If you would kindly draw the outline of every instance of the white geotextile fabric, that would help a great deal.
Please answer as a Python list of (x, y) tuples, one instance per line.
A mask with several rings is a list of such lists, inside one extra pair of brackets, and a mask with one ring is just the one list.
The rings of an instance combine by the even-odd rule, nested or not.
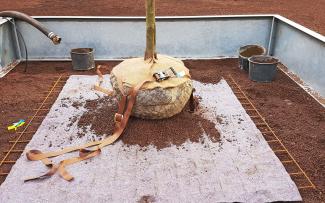
[[(150, 199), (159, 202), (257, 202), (282, 201), (300, 201), (301, 197), (294, 183), (279, 160), (274, 154), (261, 134), (234, 95), (225, 80), (221, 80), (218, 84), (205, 84), (195, 81), (196, 94), (202, 98), (200, 103), (204, 117), (214, 122), (221, 135), (222, 142), (218, 143), (212, 143), (207, 136), (203, 134), (203, 143), (192, 143), (188, 141), (179, 147), (173, 146), (157, 151), (155, 147), (149, 146), (144, 150), (137, 146), (126, 146), (120, 141), (103, 149), (101, 155), (85, 162), (78, 163), (68, 167), (69, 172), (76, 177), (74, 181), (68, 182), (56, 175), (46, 180), (24, 183), (23, 179), (28, 176), (37, 175), (46, 171), (46, 167), (38, 162), (27, 161), (25, 153), (19, 158), (4, 182), (0, 187), (0, 202), (137, 202), (144, 196), (150, 196)], [(78, 109), (70, 105), (75, 101), (83, 103), (88, 99), (96, 99), (104, 95), (90, 89), (95, 82), (98, 76), (71, 76), (53, 106), (29, 144), (26, 149), (39, 149), (43, 151), (55, 150), (65, 146), (81, 144), (96, 137), (90, 130), (84, 138), (78, 138), (77, 121), (70, 126), (71, 118), (75, 116), (80, 117), (85, 110), (82, 106)], [(65, 157), (77, 156), (75, 153), (62, 156), (53, 160), (57, 161)], [(109, 81), (107, 74), (105, 81)]]

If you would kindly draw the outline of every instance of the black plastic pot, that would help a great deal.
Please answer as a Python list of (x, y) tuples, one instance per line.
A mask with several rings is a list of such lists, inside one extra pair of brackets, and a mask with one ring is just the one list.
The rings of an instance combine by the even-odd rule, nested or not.
[(253, 56), (248, 59), (249, 61), (249, 78), (254, 81), (261, 82), (271, 82), (275, 78), (277, 71), (277, 65), (279, 61), (278, 59), (274, 58), (275, 57), (260, 55), (262, 56)]
[(239, 64), (240, 68), (246, 71), (249, 71), (249, 63), (248, 58), (249, 58), (255, 55), (264, 55), (266, 54), (266, 50), (264, 47), (257, 45), (245, 45), (247, 46), (240, 47), (239, 52)]
[(94, 49), (92, 48), (75, 48), (77, 49), (72, 49), (70, 54), (71, 54), (72, 63), (74, 71), (75, 70), (87, 70), (91, 69), (95, 67), (94, 56)]

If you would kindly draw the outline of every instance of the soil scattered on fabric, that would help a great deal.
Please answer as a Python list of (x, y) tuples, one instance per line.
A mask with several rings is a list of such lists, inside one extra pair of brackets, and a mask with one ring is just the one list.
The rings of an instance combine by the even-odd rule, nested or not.
[(147, 196), (142, 196), (140, 200), (139, 199), (138, 203), (151, 203), (156, 202), (156, 198), (155, 200), (154, 196), (146, 195)]
[[(189, 68), (193, 79), (206, 83), (216, 83), (223, 77), (231, 75), (240, 86), (245, 93), (251, 100), (291, 153), (316, 186), (317, 190), (308, 189), (299, 191), (305, 202), (325, 202), (325, 182), (323, 181), (325, 177), (325, 150), (324, 146), (325, 142), (325, 109), (311, 97), (300, 87), (283, 73), (279, 71), (274, 81), (270, 83), (259, 83), (250, 81), (246, 72), (238, 68), (238, 59), (225, 59), (223, 60), (185, 60), (184, 63)], [(29, 67), (27, 73), (24, 72), (24, 63), (20, 64), (7, 75), (0, 80), (0, 95), (6, 95), (0, 98), (0, 122), (3, 127), (0, 131), (0, 148), (3, 151), (10, 149), (11, 145), (10, 140), (16, 139), (16, 134), (7, 130), (6, 125), (20, 119), (25, 119), (28, 123), (27, 116), (35, 114), (33, 109), (38, 108), (40, 102), (42, 102), (39, 93), (50, 89), (52, 83), (57, 76), (64, 74), (65, 76), (77, 74), (96, 74), (94, 69), (87, 71), (76, 71), (72, 70), (71, 62), (29, 62)], [(119, 61), (109, 62), (97, 62), (97, 65), (107, 65), (103, 74), (107, 74)], [(29, 127), (27, 131), (37, 130), (39, 125), (34, 123), (41, 123), (44, 118), (39, 118), (32, 122), (35, 124)], [(12, 165), (5, 164), (0, 167), (0, 172), (9, 172)], [(21, 156), (18, 152), (10, 156), (11, 160), (15, 160)], [(27, 139), (31, 139), (34, 134), (27, 134), (22, 138)], [(221, 114), (218, 123), (226, 123)], [(0, 184), (5, 180), (5, 176), (0, 176)], [(308, 184), (308, 182), (304, 182), (298, 185), (303, 186)], [(49, 102), (55, 101), (56, 97), (53, 97)], [(258, 124), (262, 120), (253, 120)], [(1, 153), (0, 159), (6, 154)], [(47, 114), (42, 112), (42, 116)], [(69, 139), (75, 139), (74, 136)]]
[[(195, 142), (199, 142), (203, 140), (202, 136), (206, 133), (210, 139), (214, 142), (220, 141), (220, 135), (216, 128), (214, 123), (204, 118), (198, 113), (190, 113), (188, 103), (181, 113), (167, 119), (156, 120), (142, 119), (134, 117), (131, 117), (124, 132), (121, 136), (121, 140), (127, 145), (138, 145), (141, 147), (146, 147), (153, 144), (158, 150), (173, 145), (179, 146), (188, 141)], [(84, 106), (87, 110), (81, 117), (77, 124), (80, 129), (86, 129), (87, 125), (95, 133), (97, 137), (102, 138), (109, 136), (113, 133), (115, 124), (114, 123), (114, 116), (118, 109), (118, 101), (110, 97), (106, 97), (96, 100), (88, 100)]]

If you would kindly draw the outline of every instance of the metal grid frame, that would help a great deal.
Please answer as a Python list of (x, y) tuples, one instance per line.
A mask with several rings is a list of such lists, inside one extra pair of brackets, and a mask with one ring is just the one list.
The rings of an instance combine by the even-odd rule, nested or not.
[[(261, 130), (262, 135), (265, 137), (266, 134), (273, 136), (273, 139), (269, 139), (265, 138), (268, 144), (276, 143), (281, 147), (276, 150), (272, 149), (275, 154), (279, 157), (279, 154), (287, 154), (289, 158), (288, 160), (280, 160), (286, 169), (288, 164), (295, 165), (298, 169), (298, 171), (288, 173), (291, 177), (296, 176), (302, 176), (306, 180), (307, 184), (303, 185), (297, 185), (299, 190), (304, 189), (316, 189), (316, 187), (310, 179), (306, 173), (300, 166), (273, 130), (269, 125), (264, 118), (244, 92), (235, 80), (231, 75), (226, 79), (233, 92), (255, 124), (257, 128), (264, 127), (268, 130)], [(60, 75), (54, 82), (52, 86), (49, 91), (45, 91), (46, 95), (41, 103), (39, 103), (39, 107), (36, 109), (32, 109), (36, 112), (31, 116), (29, 116), (29, 120), (27, 124), (21, 132), (15, 132), (19, 135), (16, 139), (8, 141), (11, 145), (10, 149), (2, 152), (6, 154), (2, 159), (0, 163), (0, 176), (7, 176), (10, 172), (2, 172), (1, 168), (2, 169), (5, 164), (15, 164), (16, 161), (8, 159), (9, 155), (13, 153), (21, 153), (25, 150), (21, 149), (16, 149), (17, 144), (20, 143), (27, 144), (30, 140), (23, 139), (24, 134), (33, 134), (37, 131), (28, 131), (30, 126), (33, 124), (41, 124), (33, 122), (36, 118), (44, 118), (45, 116), (39, 114), (43, 111), (48, 112), (54, 101), (50, 102), (49, 101), (50, 98), (56, 98), (55, 94), (59, 94), (60, 92), (59, 88), (63, 88), (67, 78), (62, 75)], [(255, 122), (254, 119), (258, 119), (262, 122)]]
[[(32, 116), (28, 116), (28, 121), (22, 131), (18, 131), (15, 133), (19, 136), (18, 137), (12, 140), (8, 141), (11, 146), (10, 146), (9, 150), (6, 150), (1, 153), (5, 154), (0, 163), (0, 176), (4, 176), (6, 177), (9, 173), (9, 171), (3, 171), (3, 168), (5, 164), (11, 164), (11, 165), (15, 164), (16, 160), (12, 160), (8, 157), (14, 153), (19, 153), (20, 154), (24, 152), (23, 148), (28, 144), (30, 140), (26, 139), (23, 135), (30, 134), (34, 134), (36, 131), (30, 129), (33, 125), (37, 124), (38, 125), (42, 123), (40, 122), (35, 122), (37, 118), (44, 119), (45, 115), (40, 114), (44, 112), (46, 112), (47, 113), (54, 102), (54, 100), (58, 95), (61, 92), (58, 90), (62, 89), (67, 79), (68, 78), (62, 75), (57, 76), (59, 77), (55, 77), (53, 84), (48, 91), (43, 92), (40, 94), (41, 98), (44, 97), (40, 103), (39, 104), (38, 108), (32, 110), (34, 111), (34, 112)], [(19, 142), (20, 143), (24, 145), (23, 147), (18, 147)], [(45, 96), (43, 95), (41, 94), (45, 94)], [(51, 101), (49, 100), (54, 99)]]
[[(230, 74), (229, 78), (225, 78), (227, 82), (233, 91), (233, 92), (247, 113), (254, 122), (257, 128), (259, 129), (269, 145), (274, 144), (274, 143), (278, 145), (277, 149), (274, 149), (270, 146), (273, 151), (280, 160), (288, 172), (291, 178), (299, 176), (304, 178), (306, 184), (300, 185), (295, 181), (299, 190), (306, 189), (316, 189), (316, 187), (304, 170), (301, 167), (283, 143), (276, 134), (275, 132), (269, 125), (264, 118), (244, 92), (235, 80)], [(293, 172), (289, 172), (288, 169), (290, 165), (294, 165), (298, 170)], [(281, 160), (280, 155), (282, 154), (286, 154), (288, 158), (287, 160)], [(260, 122), (256, 122), (255, 120), (260, 120)], [(273, 138), (267, 138), (267, 135)], [(260, 129), (263, 127), (265, 129)]]

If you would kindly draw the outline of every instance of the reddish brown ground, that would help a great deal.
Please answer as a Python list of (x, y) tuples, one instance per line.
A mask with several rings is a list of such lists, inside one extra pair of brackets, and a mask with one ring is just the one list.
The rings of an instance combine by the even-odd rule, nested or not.
[[(320, 193), (325, 191), (325, 182), (323, 181), (325, 176), (325, 151), (324, 147), (325, 141), (325, 109), (284, 74), (279, 72), (275, 82), (269, 83), (257, 83), (249, 80), (246, 73), (238, 69), (237, 59), (229, 59), (227, 60), (213, 60), (185, 61), (185, 64), (190, 68), (193, 79), (205, 82), (218, 82), (221, 76), (227, 77), (231, 74), (258, 108), (267, 121), (310, 177), (319, 190), (300, 190), (301, 194), (306, 202), (318, 202), (325, 201), (325, 197)], [(10, 123), (33, 114), (33, 109), (38, 107), (37, 102), (41, 102), (39, 92), (48, 91), (55, 77), (61, 73), (66, 74), (93, 74), (93, 71), (83, 72), (72, 72), (70, 62), (35, 62), (31, 63), (27, 74), (23, 73), (23, 64), (20, 65), (6, 76), (0, 80), (0, 95), (6, 95), (0, 98), (0, 123), (1, 127), (0, 134), (0, 151), (7, 150), (9, 147), (8, 141), (12, 140), (16, 137), (14, 133), (10, 133), (4, 128)], [(0, 168), (1, 172), (5, 172), (10, 169), (10, 165), (6, 165)], [(36, 130), (39, 125), (34, 125), (29, 131)], [(32, 134), (24, 135), (24, 139), (30, 139)], [(110, 67), (114, 66), (117, 62), (108, 62)], [(8, 157), (12, 159), (18, 158), (19, 154)], [(24, 148), (23, 143), (16, 148)], [(4, 155), (1, 153), (0, 161)], [(292, 168), (288, 167), (292, 173)]]
[[(296, 159), (318, 187), (319, 191), (301, 190), (302, 195), (305, 202), (325, 202), (325, 197), (320, 191), (325, 192), (325, 148), (325, 110), (288, 78), (283, 74), (279, 74), (275, 82), (268, 84), (260, 84), (249, 81), (245, 73), (236, 70), (236, 60), (220, 61), (188, 61), (187, 65), (192, 68), (193, 77), (197, 71), (205, 70), (207, 77), (216, 76), (211, 67), (216, 67), (220, 75), (231, 73), (260, 110)], [(184, 1), (174, 0), (157, 0), (157, 15), (210, 15), (278, 13), (320, 33), (325, 35), (325, 0), (319, 0), (235, 0), (188, 0)], [(16, 121), (21, 118), (26, 118), (33, 113), (33, 109), (38, 107), (37, 102), (41, 102), (39, 92), (47, 91), (55, 77), (62, 73), (71, 73), (69, 63), (34, 63), (32, 65), (28, 74), (22, 74), (22, 64), (0, 81), (0, 152), (9, 148), (8, 141), (13, 139), (16, 135), (7, 132), (6, 127), (9, 123)], [(144, 0), (124, 1), (113, 0), (109, 1), (104, 0), (84, 1), (42, 0), (20, 1), (9, 1), (1, 0), (1, 10), (17, 10), (32, 15), (85, 15), (108, 16), (121, 16), (144, 15)], [(9, 165), (1, 168), (1, 170), (10, 169)], [(13, 159), (19, 156), (18, 154), (8, 157)], [(32, 135), (25, 135), (27, 140)], [(22, 143), (16, 147), (24, 147)], [(4, 155), (0, 154), (0, 161)], [(0, 183), (4, 180), (0, 176)], [(38, 129), (36, 124), (33, 129)], [(117, 63), (109, 63), (112, 65)]]
[[(218, 15), (241, 14), (279, 14), (291, 19), (317, 32), (325, 34), (325, 0), (236, 0), (157, 0), (157, 15)], [(32, 0), (28, 1), (18, 0), (13, 1), (5, 0), (1, 0), (1, 10), (16, 10), (25, 12), (31, 15), (43, 15), (47, 16), (68, 15), (74, 16), (78, 15), (107, 16), (141, 16), (145, 15), (144, 4), (145, 0), (94, 0), (90, 1), (64, 0)]]

